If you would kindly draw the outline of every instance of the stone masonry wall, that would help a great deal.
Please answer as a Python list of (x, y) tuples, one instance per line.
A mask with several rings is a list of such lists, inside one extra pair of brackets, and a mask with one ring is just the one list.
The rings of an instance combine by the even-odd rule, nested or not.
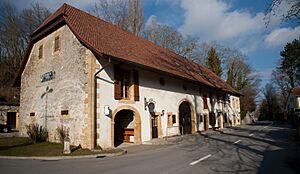
[[(56, 130), (61, 125), (69, 129), (69, 135), (71, 140), (71, 144), (76, 145), (81, 144), (82, 147), (90, 147), (91, 137), (87, 135), (87, 131), (90, 130), (89, 119), (89, 114), (87, 114), (85, 106), (88, 101), (88, 74), (89, 62), (91, 52), (79, 42), (69, 28), (65, 25), (36, 43), (33, 47), (28, 61), (22, 75), (21, 86), (20, 111), (20, 115), (21, 135), (26, 136), (26, 130), (25, 125), (32, 123), (36, 123), (44, 127), (47, 127), (49, 134), (49, 140), (55, 142), (59, 142), (59, 137)], [(55, 79), (45, 82), (41, 82), (41, 75), (50, 71), (55, 72)], [(54, 41), (56, 36), (60, 36), (60, 50), (55, 52), (54, 51)], [(40, 45), (43, 45), (43, 56), (40, 60), (38, 54)], [(67, 111), (68, 113), (63, 115), (61, 111)]]

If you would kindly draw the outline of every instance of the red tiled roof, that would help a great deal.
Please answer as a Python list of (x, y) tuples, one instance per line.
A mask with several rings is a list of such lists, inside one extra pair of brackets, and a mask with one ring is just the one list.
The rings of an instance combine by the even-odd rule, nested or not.
[(119, 60), (129, 62), (177, 76), (186, 79), (203, 84), (209, 87), (216, 88), (229, 93), (240, 95), (237, 91), (216, 75), (211, 71), (200, 65), (192, 62), (182, 57), (143, 38), (138, 37), (116, 26), (104, 21), (78, 9), (66, 4), (64, 4), (38, 27), (32, 35), (33, 36), (38, 33), (44, 28), (58, 18), (63, 17), (67, 25), (81, 42), (94, 51), (99, 54), (103, 54), (115, 57)]

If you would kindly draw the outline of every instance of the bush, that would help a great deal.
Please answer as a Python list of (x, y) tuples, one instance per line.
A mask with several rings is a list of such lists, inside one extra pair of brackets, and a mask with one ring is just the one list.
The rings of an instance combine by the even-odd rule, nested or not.
[(29, 124), (31, 125), (26, 125), (26, 127), (27, 133), (29, 137), (34, 143), (39, 142), (43, 142), (47, 141), (48, 137), (48, 133), (47, 129), (43, 128), (44, 127), (37, 125), (39, 124)]
[(69, 128), (65, 128), (62, 124), (59, 128), (58, 126), (57, 129), (56, 129), (59, 136), (60, 142), (63, 144), (64, 143), (64, 139), (68, 136), (69, 132)]

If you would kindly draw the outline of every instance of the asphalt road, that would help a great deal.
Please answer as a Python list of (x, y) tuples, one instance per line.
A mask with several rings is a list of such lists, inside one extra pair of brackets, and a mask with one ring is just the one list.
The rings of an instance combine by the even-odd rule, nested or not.
[(267, 123), (263, 125), (245, 126), (234, 129), (225, 129), (224, 133), (212, 132), (207, 135), (200, 134), (185, 136), (177, 140), (179, 143), (171, 145), (152, 146), (146, 145), (128, 147), (128, 154), (121, 156), (100, 158), (94, 159), (74, 159), (54, 161), (40, 160), (22, 160), (0, 159), (0, 169), (1, 173), (6, 174), (16, 173), (17, 174), (31, 174), (35, 173), (48, 174), (56, 174), (67, 173), (78, 174), (89, 173), (93, 174), (100, 173), (109, 173), (113, 174), (120, 173), (140, 173), (144, 174), (149, 173), (225, 173), (281, 173), (299, 173), (299, 146), (294, 140), (294, 136), (295, 130), (291, 129), (288, 125), (280, 124), (269, 124)]

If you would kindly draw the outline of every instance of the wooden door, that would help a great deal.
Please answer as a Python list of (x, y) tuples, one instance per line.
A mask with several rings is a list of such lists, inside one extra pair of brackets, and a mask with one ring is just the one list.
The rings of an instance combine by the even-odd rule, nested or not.
[(152, 116), (152, 138), (158, 138), (158, 117), (159, 116), (156, 115)]
[(192, 133), (191, 124), (191, 110), (188, 102), (183, 102), (179, 107), (179, 114), (180, 130), (181, 134), (190, 134)]
[(204, 116), (204, 126), (205, 130), (208, 130), (209, 128), (209, 117), (206, 113)]

